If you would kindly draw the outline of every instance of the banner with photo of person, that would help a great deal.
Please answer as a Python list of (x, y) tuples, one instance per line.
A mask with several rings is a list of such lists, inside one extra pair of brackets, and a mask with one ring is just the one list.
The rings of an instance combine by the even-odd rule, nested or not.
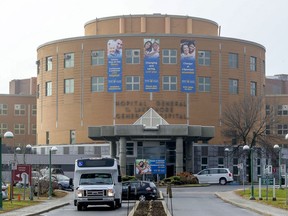
[(135, 172), (137, 175), (152, 174), (166, 174), (166, 160), (160, 159), (136, 159), (135, 164)]
[(121, 92), (122, 90), (122, 40), (120, 39), (115, 39), (117, 40), (109, 39), (107, 43), (107, 91), (110, 92)]
[(196, 49), (195, 42), (194, 40), (182, 39), (180, 43), (181, 51), (181, 92), (191, 93), (195, 93), (196, 91), (196, 74), (195, 57)]
[(160, 54), (159, 56), (160, 43), (159, 39), (144, 39), (144, 91), (147, 92), (158, 92), (159, 90), (159, 70)]

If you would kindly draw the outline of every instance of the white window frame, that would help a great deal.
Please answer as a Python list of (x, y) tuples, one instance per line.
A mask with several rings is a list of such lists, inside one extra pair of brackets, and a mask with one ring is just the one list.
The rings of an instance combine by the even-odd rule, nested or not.
[(64, 56), (64, 68), (73, 68), (74, 66), (74, 53), (65, 53)]
[(140, 76), (126, 76), (126, 91), (140, 91)]
[(229, 53), (229, 58), (228, 60), (229, 64), (229, 68), (238, 68), (238, 54), (236, 53)]
[(229, 79), (229, 93), (232, 94), (239, 94), (239, 80), (235, 79)]
[(105, 55), (104, 50), (93, 50), (95, 51), (91, 51), (91, 65), (95, 66), (100, 65), (104, 65), (105, 59)]
[(45, 96), (52, 96), (52, 81), (47, 81), (45, 84)]
[(127, 49), (125, 50), (126, 58), (126, 64), (140, 64), (140, 49)]
[(177, 76), (163, 76), (162, 79), (162, 87), (163, 91), (177, 91)]
[(26, 105), (24, 104), (14, 104), (14, 115), (17, 116), (25, 116), (26, 112)]
[(250, 92), (251, 96), (256, 96), (257, 92), (257, 83), (252, 81), (250, 83)]
[(70, 94), (74, 93), (74, 79), (70, 78), (71, 79), (65, 79), (64, 82), (64, 94)]
[(201, 92), (210, 92), (211, 86), (211, 78), (209, 77), (198, 77), (198, 91)]
[(175, 49), (162, 49), (162, 63), (165, 64), (177, 64), (177, 50)]
[(253, 56), (250, 56), (250, 71), (252, 71), (253, 72), (257, 70), (257, 58)]
[(8, 105), (6, 104), (0, 104), (0, 115), (7, 115), (8, 113)]
[(24, 135), (25, 133), (25, 125), (20, 123), (18, 124), (14, 124), (14, 131), (15, 135)]
[(53, 61), (52, 63), (53, 59), (52, 56), (48, 56), (47, 58), (46, 56), (46, 71), (51, 71), (53, 67)]
[(211, 51), (203, 50), (199, 50), (198, 53), (198, 65), (205, 66), (210, 66), (211, 62)]
[(104, 92), (104, 77), (100, 77), (95, 76), (91, 77), (91, 92)]

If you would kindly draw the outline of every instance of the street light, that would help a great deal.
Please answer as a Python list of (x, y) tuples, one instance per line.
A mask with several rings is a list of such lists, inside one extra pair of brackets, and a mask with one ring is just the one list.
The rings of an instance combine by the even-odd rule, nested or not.
[(57, 147), (53, 146), (53, 147), (49, 149), (49, 195), (48, 199), (51, 199), (52, 197), (52, 180), (51, 165), (52, 153), (55, 153), (57, 151)]
[[(0, 135), (0, 177), (1, 189), (2, 187), (2, 135)], [(4, 138), (14, 138), (14, 134), (12, 132), (8, 131), (4, 134)], [(4, 209), (3, 208), (3, 204), (2, 191), (0, 194), (0, 210)], [(12, 188), (12, 185), (11, 186)]]
[(229, 167), (229, 162), (228, 164), (229, 158), (228, 159), (229, 154), (229, 150), (230, 152), (229, 148), (225, 148), (224, 150), (226, 153), (226, 165), (228, 169)]
[(247, 144), (243, 146), (243, 150), (245, 151), (249, 151), (250, 155), (250, 171), (251, 187), (251, 193), (250, 200), (255, 200), (254, 193), (253, 175), (253, 148), (250, 148)]
[(278, 151), (279, 155), (278, 165), (279, 167), (279, 187), (281, 190), (281, 147), (277, 144), (275, 145), (274, 146), (275, 151)]
[[(27, 149), (29, 152), (32, 148), (33, 147), (29, 144), (27, 144), (24, 150), (23, 155), (23, 164), (26, 164), (26, 153)], [(16, 148), (16, 152), (21, 153), (21, 149), (22, 148), (18, 147)]]

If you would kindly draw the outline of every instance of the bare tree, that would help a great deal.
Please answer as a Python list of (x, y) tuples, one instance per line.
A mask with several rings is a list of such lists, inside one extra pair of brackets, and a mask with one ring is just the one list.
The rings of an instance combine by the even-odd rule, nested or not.
[[(273, 144), (277, 143), (281, 139), (278, 135), (273, 133), (267, 134), (266, 132), (267, 126), (273, 131), (279, 120), (272, 109), (270, 112), (266, 112), (265, 106), (265, 102), (264, 98), (260, 97), (252, 97), (246, 97), (243, 99), (228, 105), (225, 108), (221, 119), (224, 126), (222, 130), (223, 135), (228, 138), (231, 138), (231, 140), (236, 140), (235, 142), (231, 142), (231, 145), (238, 147), (238, 148), (247, 145), (251, 148), (255, 147), (263, 149), (267, 153), (273, 154)], [(250, 154), (248, 160), (250, 163)], [(249, 181), (252, 179), (249, 175)], [(249, 174), (250, 172), (250, 166), (249, 168)]]

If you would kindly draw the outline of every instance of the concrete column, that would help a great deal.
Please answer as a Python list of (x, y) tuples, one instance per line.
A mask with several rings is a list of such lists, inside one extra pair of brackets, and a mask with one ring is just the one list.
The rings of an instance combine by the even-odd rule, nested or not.
[(119, 155), (119, 160), (121, 172), (122, 175), (126, 175), (126, 139), (125, 137), (121, 137), (119, 141), (120, 142)]
[(187, 142), (185, 145), (186, 149), (185, 156), (186, 160), (185, 165), (187, 173), (188, 172), (193, 172), (193, 156), (192, 158), (193, 152), (192, 154), (193, 147), (193, 143), (191, 142)]
[(116, 158), (117, 154), (117, 146), (116, 141), (112, 141), (110, 144), (110, 154), (112, 158)]
[(183, 139), (182, 137), (178, 137), (176, 140), (176, 174), (182, 172), (183, 172)]

